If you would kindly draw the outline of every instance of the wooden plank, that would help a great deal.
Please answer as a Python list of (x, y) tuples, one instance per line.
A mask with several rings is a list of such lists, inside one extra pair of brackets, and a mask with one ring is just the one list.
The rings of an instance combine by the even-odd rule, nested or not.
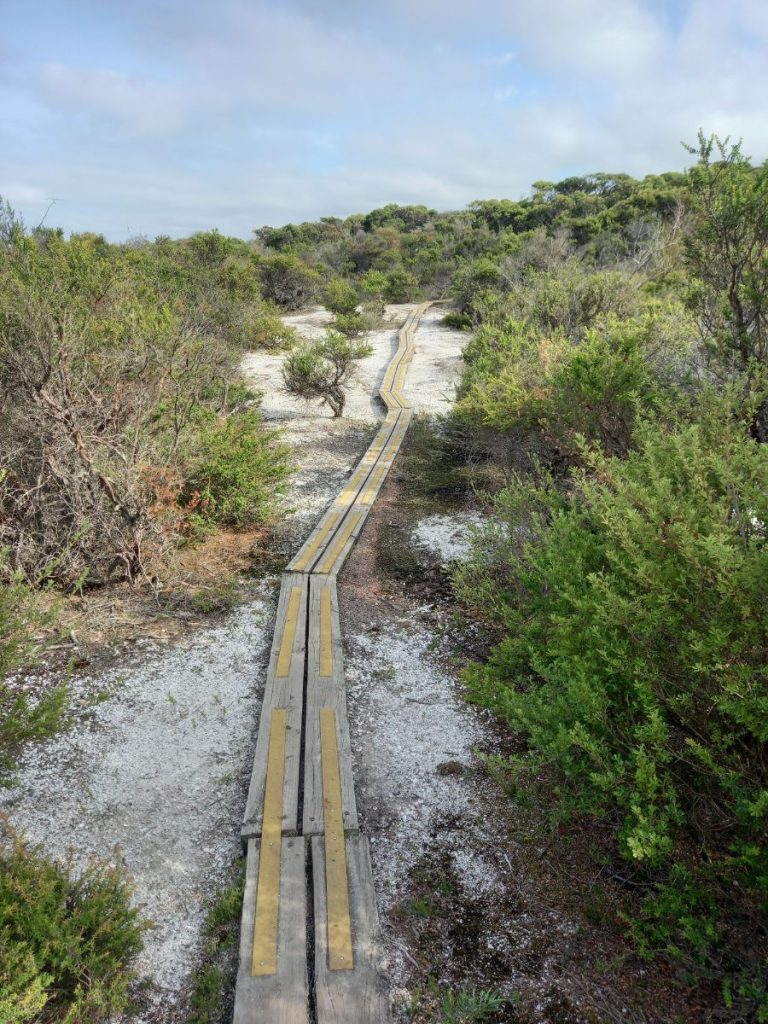
[(246, 875), (233, 1024), (309, 1024), (308, 995), (306, 913), (307, 902), (306, 845), (301, 837), (282, 839), (277, 956), (276, 971), (269, 975), (254, 975), (252, 971), (254, 926), (256, 911), (256, 895), (260, 856), (258, 840), (248, 841)]
[[(343, 819), (345, 832), (357, 832), (358, 824), (354, 789), (352, 757), (348, 723), (340, 622), (335, 580), (329, 576), (313, 576), (310, 587), (309, 628), (305, 722), (303, 834), (308, 835), (322, 834), (324, 827), (323, 798), (323, 770), (320, 719), (320, 708), (332, 707), (336, 713), (337, 744), (341, 781)], [(324, 604), (330, 604), (330, 657), (323, 658), (322, 625)], [(331, 675), (324, 674), (330, 660)]]
[(330, 707), (320, 707), (320, 725), (323, 795), (325, 872), (327, 903), (327, 926), (328, 964), (330, 970), (353, 970), (353, 961), (349, 885), (347, 868), (345, 835), (342, 806), (341, 778), (337, 737), (337, 724), (335, 708)]
[[(306, 647), (306, 621), (309, 586), (309, 578), (301, 574), (286, 573), (283, 577), (276, 616), (276, 624), (261, 711), (253, 766), (241, 833), (243, 841), (260, 835), (268, 760), (270, 717), (273, 709), (282, 708), (287, 710), (285, 768), (282, 830), (284, 834), (295, 834), (298, 830), (298, 804)], [(285, 654), (283, 643), (292, 600), (296, 614), (295, 628), (289, 631), (292, 637), (291, 649)], [(288, 661), (288, 674), (278, 677), (278, 667), (284, 668)], [(297, 603), (294, 591), (300, 591)]]
[(337, 562), (352, 538), (355, 531), (364, 515), (363, 510), (355, 508), (351, 510), (341, 526), (332, 538), (324, 555), (317, 564), (317, 573), (326, 574), (336, 571), (335, 567)]
[(328, 919), (329, 910), (326, 885), (325, 846), (323, 838), (318, 836), (311, 840), (315, 922), (315, 995), (317, 1024), (387, 1024), (391, 1021), (387, 987), (382, 965), (382, 954), (379, 924), (375, 901), (368, 842), (363, 836), (346, 838), (346, 845), (354, 966), (352, 970), (333, 970), (329, 964)]
[(283, 803), (286, 739), (287, 711), (281, 707), (271, 711), (262, 834), (259, 850), (259, 872), (258, 876), (252, 957), (252, 976), (276, 974), (281, 864)]

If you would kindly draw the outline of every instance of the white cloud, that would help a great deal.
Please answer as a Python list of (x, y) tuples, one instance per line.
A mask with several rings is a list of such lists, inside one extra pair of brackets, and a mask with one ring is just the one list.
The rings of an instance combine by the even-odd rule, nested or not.
[(671, 25), (661, 0), (617, 0), (609, 6), (596, 0), (486, 1), (478, 5), (440, 0), (387, 0), (365, 7), (347, 0), (308, 0), (304, 3), (231, 0), (170, 0), (162, 5), (146, 0), (117, 0), (100, 8), (106, 32), (114, 8), (127, 20), (107, 59), (96, 45), (77, 55), (58, 53), (42, 67), (29, 58), (26, 76), (0, 82), (0, 177), (29, 189), (15, 201), (35, 205), (51, 193), (61, 198), (54, 217), (68, 228), (103, 230), (118, 238), (132, 231), (181, 234), (210, 225), (244, 236), (259, 224), (360, 211), (390, 201), (420, 202), (443, 208), (491, 195), (520, 196), (533, 180), (602, 169), (644, 173), (682, 167), (688, 159), (679, 142), (694, 139), (698, 128), (745, 138), (745, 150), (757, 158), (768, 156), (768, 128), (764, 98), (768, 90), (768, 8), (758, 0), (692, 0)]

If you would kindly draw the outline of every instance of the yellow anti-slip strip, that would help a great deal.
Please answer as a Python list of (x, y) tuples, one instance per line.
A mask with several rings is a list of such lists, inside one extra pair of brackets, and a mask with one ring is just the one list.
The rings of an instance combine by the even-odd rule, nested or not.
[(363, 493), (360, 499), (361, 503), (368, 504), (372, 502), (382, 478), (389, 468), (387, 465), (381, 465), (376, 468), (373, 474), (366, 489)]
[(327, 553), (318, 567), (317, 572), (321, 574), (330, 572), (340, 554), (363, 515), (363, 511), (353, 511), (346, 524), (337, 537), (333, 545)]
[(320, 597), (320, 676), (326, 678), (333, 675), (332, 613), (331, 600), (331, 587), (323, 586)]
[(304, 553), (298, 558), (293, 567), (295, 571), (302, 571), (307, 567), (330, 532), (335, 527), (341, 516), (342, 512), (336, 512), (331, 514)]
[(276, 670), (276, 677), (288, 677), (291, 665), (302, 591), (302, 587), (294, 586), (291, 591), (286, 616)]
[(277, 970), (277, 956), (280, 896), (283, 801), (285, 762), (287, 710), (283, 708), (272, 709), (270, 725), (268, 757), (259, 862), (252, 953), (252, 976), (274, 975)]
[(323, 795), (325, 861), (327, 913), (328, 970), (352, 970), (354, 966), (353, 955), (349, 889), (343, 816), (342, 798), (335, 711), (332, 707), (322, 707), (320, 711)]

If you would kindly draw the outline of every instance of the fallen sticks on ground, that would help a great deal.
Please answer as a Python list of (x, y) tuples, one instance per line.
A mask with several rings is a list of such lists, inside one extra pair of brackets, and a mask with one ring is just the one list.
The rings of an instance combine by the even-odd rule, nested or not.
[(380, 968), (380, 939), (367, 839), (358, 834), (336, 583), (336, 577), (365, 524), (366, 518), (402, 443), (413, 413), (402, 391), (413, 352), (416, 327), (429, 302), (415, 308), (398, 334), (398, 348), (386, 371), (379, 393), (388, 413), (352, 476), (286, 569), (283, 576), (253, 769), (242, 830), (247, 860), (234, 1024), (308, 1024), (311, 1015), (318, 1024), (385, 1024), (390, 1018), (387, 985)]

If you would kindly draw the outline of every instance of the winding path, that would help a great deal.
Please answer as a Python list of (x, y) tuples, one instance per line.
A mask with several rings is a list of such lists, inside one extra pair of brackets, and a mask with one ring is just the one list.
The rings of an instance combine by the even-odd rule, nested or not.
[(416, 325), (430, 303), (423, 303), (411, 313), (398, 335), (398, 348), (387, 369), (379, 393), (388, 413), (360, 464), (283, 574), (254, 762), (242, 829), (247, 861), (234, 1024), (385, 1024), (390, 1018), (387, 986), (379, 968), (379, 930), (367, 838), (359, 833), (353, 779), (336, 578), (363, 525), (399, 449), (414, 412), (401, 391), (413, 353)]

